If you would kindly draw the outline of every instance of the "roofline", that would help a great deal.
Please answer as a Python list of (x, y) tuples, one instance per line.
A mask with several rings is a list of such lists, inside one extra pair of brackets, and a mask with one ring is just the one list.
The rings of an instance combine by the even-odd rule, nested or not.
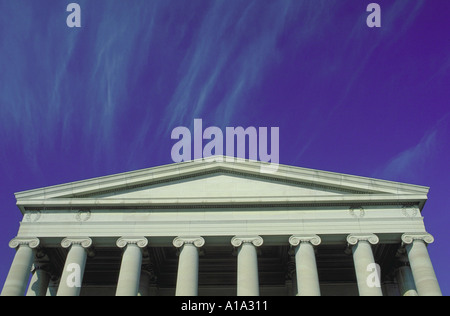
[(282, 207), (292, 207), (339, 206), (352, 206), (359, 207), (373, 205), (401, 205), (405, 206), (412, 205), (417, 205), (420, 210), (427, 199), (426, 195), (409, 195), (371, 194), (366, 195), (350, 194), (351, 195), (333, 196), (328, 195), (320, 196), (295, 196), (273, 197), (268, 196), (262, 197), (224, 197), (168, 198), (154, 198), (150, 199), (142, 198), (106, 198), (100, 199), (96, 198), (76, 199), (38, 199), (22, 200), (17, 202), (17, 206), (24, 212), (27, 210), (42, 209), (50, 210), (67, 209), (78, 209), (82, 208), (97, 209), (109, 208), (118, 209), (124, 209), (131, 208), (135, 209), (170, 208), (176, 209), (181, 208), (196, 208), (235, 207), (249, 207), (256, 206), (265, 208)]
[(267, 166), (267, 163), (239, 158), (223, 156), (214, 156), (209, 158), (177, 163), (168, 164), (154, 167), (84, 180), (14, 193), (17, 200), (62, 198), (79, 194), (85, 194), (117, 188), (131, 187), (145, 183), (149, 185), (157, 181), (168, 181), (175, 180), (180, 177), (190, 177), (202, 172), (226, 171), (267, 177), (275, 179), (329, 186), (357, 190), (362, 190), (368, 193), (381, 194), (412, 194), (427, 195), (430, 188), (423, 186), (357, 176), (279, 164), (276, 173), (269, 173), (261, 174), (261, 166)]

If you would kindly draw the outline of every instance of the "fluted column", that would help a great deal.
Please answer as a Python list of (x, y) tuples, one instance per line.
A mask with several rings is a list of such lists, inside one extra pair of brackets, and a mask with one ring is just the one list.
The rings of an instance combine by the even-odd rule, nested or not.
[(238, 267), (237, 290), (237, 296), (259, 296), (259, 278), (258, 269), (257, 248), (263, 244), (263, 239), (259, 236), (235, 236), (231, 242), (233, 246), (238, 248)]
[(320, 296), (321, 294), (317, 268), (315, 255), (314, 246), (318, 246), (321, 242), (321, 238), (316, 235), (294, 235), (289, 238), (290, 245), (296, 247), (295, 254), (296, 269), (298, 296)]
[(198, 281), (199, 259), (198, 247), (199, 249), (204, 245), (205, 241), (202, 237), (178, 237), (173, 240), (174, 246), (180, 249), (178, 270), (177, 275), (176, 296), (198, 296)]
[(381, 287), (372, 283), (373, 274), (378, 272), (374, 270), (376, 266), (371, 245), (375, 245), (379, 242), (379, 238), (373, 234), (352, 234), (347, 237), (347, 242), (352, 248), (352, 250), (358, 287), (360, 296), (383, 296)]
[(87, 251), (92, 245), (92, 239), (85, 237), (87, 238), (66, 238), (61, 242), (62, 248), (70, 248), (66, 259), (59, 286), (57, 296), (79, 296), (80, 294), (83, 277), (88, 254)]
[(116, 296), (137, 296), (139, 288), (142, 262), (142, 251), (148, 244), (148, 240), (144, 237), (135, 238), (137, 237), (129, 238), (123, 237), (117, 240), (116, 245), (120, 248), (124, 248), (124, 249), (117, 287)]
[(427, 245), (435, 241), (432, 235), (425, 233), (423, 234), (404, 234), (401, 238), (406, 249), (415, 283), (419, 296), (443, 296), (435, 274), (433, 266), (431, 262), (427, 248)]
[(15, 238), (9, 242), (9, 247), (16, 249), (16, 253), (2, 291), (1, 296), (24, 296), (29, 278), (34, 258), (35, 253), (34, 249), (38, 247), (40, 243), (39, 239), (35, 238)]

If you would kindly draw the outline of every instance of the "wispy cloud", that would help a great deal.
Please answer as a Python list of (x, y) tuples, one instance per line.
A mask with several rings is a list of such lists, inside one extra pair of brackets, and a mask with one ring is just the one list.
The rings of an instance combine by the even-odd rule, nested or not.
[(60, 27), (55, 29), (55, 33), (51, 37), (45, 32), (51, 29), (54, 18), (43, 21), (37, 21), (35, 17), (42, 13), (42, 8), (32, 2), (26, 3), (15, 1), (3, 1), (0, 5), (2, 15), (0, 22), (0, 134), (2, 138), (2, 144), (12, 143), (16, 146), (22, 146), (22, 155), (26, 157), (35, 171), (39, 172), (36, 154), (43, 144), (49, 144), (49, 140), (55, 133), (55, 128), (61, 118), (61, 85), (67, 63), (70, 58), (73, 46), (70, 41), (66, 41)]
[(430, 129), (424, 135), (415, 145), (401, 152), (393, 158), (386, 164), (380, 168), (374, 173), (374, 177), (398, 181), (413, 181), (422, 175), (424, 170), (431, 165), (433, 160), (440, 149), (441, 146), (446, 146), (449, 140), (450, 112), (442, 118)]
[(258, 1), (215, 1), (210, 3), (202, 18), (196, 33), (190, 44), (180, 68), (180, 78), (172, 98), (168, 104), (163, 122), (166, 126), (162, 133), (167, 135), (174, 126), (191, 121), (196, 117), (211, 117), (214, 121), (225, 125), (230, 123), (237, 108), (245, 106), (246, 98), (264, 77), (269, 66), (278, 60), (277, 40), (289, 22), (289, 18), (298, 13), (300, 6), (297, 1), (282, 1), (278, 2), (266, 1), (262, 4)]
[(122, 1), (111, 1), (93, 2), (81, 0), (83, 28), (79, 29), (69, 29), (65, 24), (66, 6), (63, 2), (56, 4), (52, 1), (3, 1), (0, 5), (0, 9), (5, 18), (0, 19), (0, 134), (4, 143), (11, 139), (17, 146), (21, 145), (24, 153), (29, 156), (29, 163), (39, 172), (37, 158), (40, 152), (48, 150), (60, 150), (69, 155), (75, 140), (80, 147), (76, 150), (90, 149), (91, 159), (98, 160), (101, 154), (112, 149), (116, 124), (124, 110), (128, 96), (127, 88), (146, 60), (149, 48), (148, 44), (153, 31), (151, 23), (159, 2), (153, 6), (138, 4), (131, 5)]
[[(322, 35), (341, 23), (343, 2), (323, 0), (305, 1), (292, 0), (274, 1), (262, 0), (230, 1), (226, 0), (204, 1), (78, 1), (82, 8), (83, 26), (82, 30), (71, 30), (65, 27), (65, 4), (47, 0), (39, 1), (0, 1), (0, 11), (5, 18), (0, 19), (0, 135), (22, 145), (31, 162), (37, 166), (36, 153), (49, 149), (64, 150), (67, 155), (74, 150), (73, 145), (99, 163), (109, 154), (111, 162), (118, 159), (112, 155), (121, 151), (114, 138), (119, 135), (117, 125), (129, 132), (127, 148), (129, 162), (141, 156), (144, 149), (155, 147), (164, 140), (170, 141), (170, 131), (177, 125), (192, 124), (194, 118), (200, 117), (222, 126), (233, 124), (242, 108), (248, 108), (258, 90), (259, 85), (267, 79), (269, 71), (284, 59), (305, 58), (304, 64), (296, 63), (299, 74), (308, 64), (310, 44), (316, 45)], [(357, 26), (333, 54), (346, 62), (364, 56), (334, 105), (334, 112), (344, 103), (374, 51), (383, 40), (377, 37), (370, 49), (354, 45), (364, 36)], [(311, 107), (302, 123), (305, 138), (298, 137), (299, 157), (324, 129), (333, 112), (330, 107), (316, 108)], [(384, 12), (386, 21), (399, 21), (407, 1), (398, 1)], [(307, 79), (317, 86), (326, 84), (327, 74), (318, 69), (318, 75)], [(408, 28), (420, 10), (421, 0), (414, 7), (402, 30)], [(132, 104), (134, 89), (140, 91), (139, 105)], [(137, 122), (127, 121), (129, 116)]]
[(97, 150), (110, 151), (114, 141), (114, 134), (115, 128), (123, 118), (121, 114), (126, 113), (126, 109), (129, 105), (128, 100), (130, 96), (128, 89), (134, 81), (135, 76), (139, 76), (147, 59), (154, 30), (152, 23), (156, 6), (131, 5), (124, 2), (115, 1), (111, 2), (103, 2), (92, 18), (92, 24), (88, 27), (91, 35), (89, 45), (86, 52), (89, 61), (85, 77), (89, 79), (89, 88), (88, 95), (90, 104), (87, 117), (88, 117), (86, 133), (95, 137), (96, 146)]
[[(409, 29), (420, 13), (425, 1), (423, 0), (416, 1), (412, 4), (407, 0), (398, 0), (389, 5), (383, 5), (381, 17), (382, 21), (382, 25), (381, 29), (371, 30), (367, 28), (366, 21), (368, 14), (365, 10), (360, 11), (358, 19), (356, 13), (344, 15), (328, 13), (329, 25), (345, 25), (348, 23), (354, 23), (346, 37), (340, 37), (344, 41), (335, 47), (333, 59), (333, 63), (337, 68), (342, 67), (351, 67), (351, 72), (344, 69), (339, 69), (340, 73), (344, 72), (348, 75), (342, 80), (342, 87), (333, 103), (326, 105), (326, 111), (318, 111), (320, 118), (314, 119), (314, 124), (315, 128), (310, 129), (310, 134), (306, 140), (301, 140), (300, 149), (295, 160), (299, 160), (309, 147), (326, 130), (326, 126), (338, 111), (345, 105), (349, 98), (355, 91), (355, 86), (372, 60), (376, 53), (381, 47), (382, 51), (389, 52), (389, 50)], [(328, 81), (330, 76), (329, 72), (324, 75), (318, 72), (318, 85)], [(342, 2), (338, 4), (334, 3), (335, 7), (331, 12), (338, 12), (349, 3)], [(366, 8), (361, 3), (361, 8)], [(324, 66), (329, 64), (325, 61)], [(326, 16), (324, 12), (322, 16)]]

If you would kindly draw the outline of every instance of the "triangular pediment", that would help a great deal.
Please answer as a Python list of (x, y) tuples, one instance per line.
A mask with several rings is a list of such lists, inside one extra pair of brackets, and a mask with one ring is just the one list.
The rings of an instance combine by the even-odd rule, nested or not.
[(237, 201), (290, 201), (295, 200), (314, 201), (337, 200), (348, 197), (349, 200), (364, 196), (369, 200), (387, 198), (393, 200), (399, 196), (415, 196), (416, 200), (425, 201), (429, 188), (425, 187), (322, 171), (281, 165), (271, 172), (263, 172), (264, 163), (239, 159), (227, 160), (221, 161), (198, 161), (179, 163), (71, 183), (23, 192), (16, 194), (18, 206), (43, 205), (51, 205), (63, 200), (74, 205), (86, 203), (104, 204), (133, 202), (144, 204), (156, 203), (160, 201), (170, 201), (178, 203), (194, 200), (198, 203)]
[(297, 182), (252, 175), (239, 174), (223, 171), (219, 171), (199, 176), (195, 176), (138, 187), (97, 194), (90, 196), (95, 198), (132, 199), (178, 198), (227, 197), (255, 197), (262, 196), (267, 197), (274, 196), (272, 197), (318, 196), (352, 194), (362, 194), (362, 191), (356, 191), (335, 187), (330, 187), (305, 183), (298, 183)]

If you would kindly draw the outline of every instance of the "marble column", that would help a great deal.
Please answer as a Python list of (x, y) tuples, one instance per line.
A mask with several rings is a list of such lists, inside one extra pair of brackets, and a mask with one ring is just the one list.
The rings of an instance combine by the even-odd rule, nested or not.
[(116, 245), (120, 248), (124, 248), (116, 293), (116, 296), (137, 296), (139, 288), (142, 262), (142, 249), (146, 248), (148, 244), (148, 240), (144, 237), (135, 237), (131, 238), (123, 237), (117, 240)]
[(65, 238), (61, 243), (62, 247), (70, 249), (66, 258), (65, 264), (58, 289), (57, 296), (79, 296), (81, 291), (82, 282), (88, 253), (88, 249), (92, 246), (92, 240), (87, 237), (85, 238)]
[[(352, 250), (358, 287), (360, 296), (383, 296), (380, 284), (373, 284), (373, 275), (378, 272), (374, 269), (376, 266), (371, 245), (376, 245), (379, 241), (379, 238), (373, 234), (352, 234), (347, 237), (347, 241)], [(378, 281), (380, 281), (380, 275), (377, 275)]]
[(50, 281), (50, 274), (48, 264), (47, 262), (43, 263), (44, 262), (34, 262), (32, 270), (32, 277), (28, 289), (26, 296), (46, 296), (48, 288)]
[(257, 247), (260, 247), (263, 243), (263, 239), (259, 236), (237, 236), (232, 238), (231, 244), (238, 249), (238, 265), (237, 288), (237, 296), (259, 296), (260, 293), (259, 288), (259, 279), (258, 268)]
[(198, 296), (198, 281), (199, 259), (199, 254), (198, 249), (202, 247), (205, 243), (205, 240), (201, 237), (178, 237), (173, 240), (173, 244), (175, 247), (180, 249), (179, 254), (179, 262), (177, 275), (176, 296)]
[(23, 296), (25, 292), (28, 283), (32, 265), (34, 260), (35, 253), (35, 249), (39, 246), (40, 242), (38, 238), (15, 238), (9, 242), (9, 247), (16, 249), (16, 253), (8, 275), (5, 282), (1, 295), (2, 296)]
[(424, 232), (423, 234), (404, 234), (401, 238), (403, 245), (406, 249), (415, 283), (419, 296), (443, 296), (435, 274), (433, 266), (431, 262), (427, 248), (427, 244), (434, 242), (433, 236)]
[(321, 294), (314, 248), (314, 246), (318, 246), (321, 242), (320, 236), (315, 235), (294, 235), (289, 238), (289, 242), (291, 246), (295, 247), (295, 253), (296, 271), (298, 292), (297, 296), (320, 296)]

